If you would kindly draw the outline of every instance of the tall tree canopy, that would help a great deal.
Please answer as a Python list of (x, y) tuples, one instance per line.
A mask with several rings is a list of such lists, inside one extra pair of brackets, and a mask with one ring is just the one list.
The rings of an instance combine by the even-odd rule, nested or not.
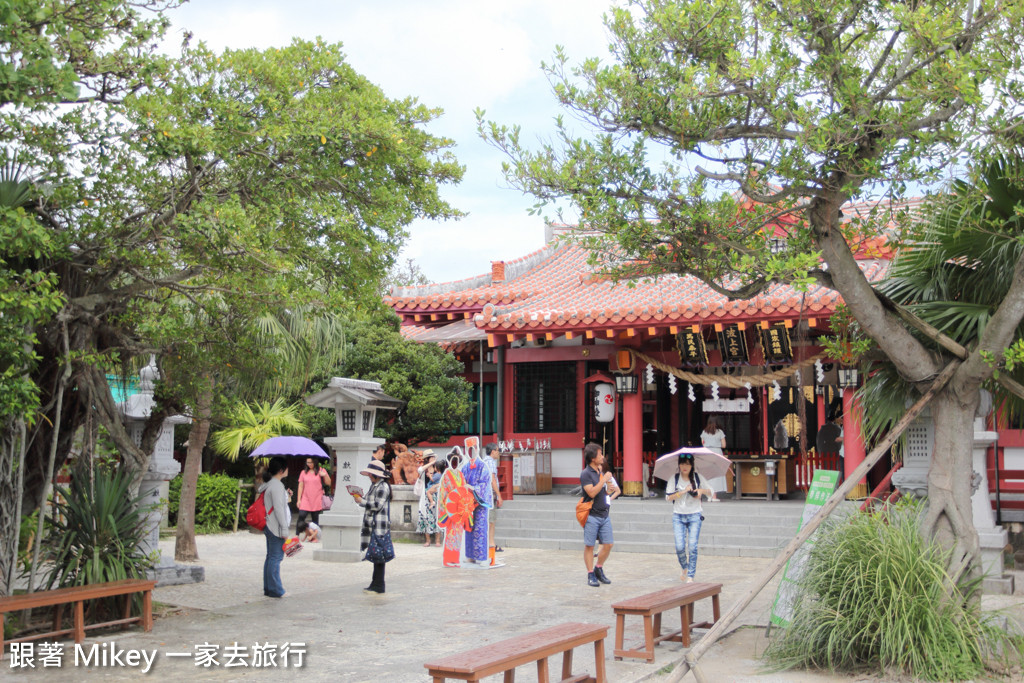
[[(592, 135), (577, 136), (559, 120), (554, 141), (531, 150), (518, 129), (480, 120), (481, 133), (509, 154), (508, 176), (514, 185), (546, 202), (571, 199), (592, 237), (595, 259), (618, 277), (692, 274), (726, 295), (748, 299), (774, 282), (819, 283), (839, 290), (862, 328), (889, 357), (904, 380), (922, 391), (952, 358), (944, 351), (914, 335), (876, 293), (853, 259), (858, 239), (901, 217), (884, 201), (868, 216), (843, 217), (844, 204), (879, 194), (899, 200), (909, 182), (937, 180), (951, 161), (969, 154), (995, 136), (1020, 135), (1021, 0), (952, 0), (948, 2), (764, 0), (637, 0), (605, 17), (611, 36), (612, 62), (589, 59), (572, 69), (561, 51), (546, 69), (563, 106), (596, 129)], [(980, 386), (993, 376), (987, 357), (999, 359), (1024, 315), (1024, 259), (1016, 258), (1009, 285), (970, 352), (932, 406), (937, 432), (929, 487), (930, 511), (923, 528), (955, 550), (953, 564), (977, 568), (978, 543), (971, 520), (970, 462), (972, 423)], [(769, 250), (767, 242), (781, 228), (787, 240), (782, 251)]]
[[(168, 24), (159, 12), (165, 3), (116, 0), (59, 0), (34, 9), (35, 3), (5, 3), (0, 42), (0, 145), (32, 181), (32, 200), (0, 214), (0, 281), (14, 284), (13, 298), (31, 295), (34, 281), (48, 282), (58, 296), (58, 312), (37, 315), (26, 323), (32, 350), (0, 367), (2, 381), (30, 379), (40, 403), (24, 462), (27, 508), (39, 503), (45, 477), (45, 463), (55, 434), (57, 466), (67, 454), (75, 429), (92, 411), (133, 469), (143, 469), (163, 416), (187, 409), (180, 393), (161, 391), (140, 448), (124, 432), (103, 372), (151, 352), (173, 374), (177, 343), (220, 334), (228, 340), (263, 314), (292, 306), (359, 307), (377, 299), (379, 277), (393, 262), (408, 223), (417, 217), (450, 218), (459, 214), (439, 197), (439, 185), (459, 181), (462, 171), (449, 150), (452, 141), (427, 134), (423, 126), (441, 113), (410, 99), (392, 99), (346, 64), (341, 46), (301, 40), (279, 49), (212, 52), (204, 46), (185, 45), (179, 58), (160, 57), (153, 47)], [(4, 310), (18, 306), (4, 296)]]

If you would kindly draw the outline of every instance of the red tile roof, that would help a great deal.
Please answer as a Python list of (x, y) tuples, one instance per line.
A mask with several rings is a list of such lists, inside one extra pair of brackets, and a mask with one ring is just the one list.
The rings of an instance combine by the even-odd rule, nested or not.
[[(651, 327), (829, 317), (840, 299), (836, 291), (817, 286), (802, 293), (787, 285), (773, 285), (765, 294), (746, 301), (731, 301), (692, 276), (667, 275), (652, 281), (638, 281), (632, 286), (592, 276), (584, 248), (565, 242), (545, 248), (520, 260), (506, 263), (506, 281), (493, 283), (490, 274), (452, 283), (405, 288), (385, 299), (409, 324), (415, 317), (441, 313), (471, 312), (476, 328), (493, 334), (562, 333), (570, 331)], [(887, 260), (861, 260), (861, 265), (870, 281), (879, 280), (888, 265)], [(426, 333), (419, 324), (406, 325), (403, 332), (414, 339)], [(526, 262), (528, 267), (516, 269), (510, 266)], [(447, 323), (447, 314), (437, 317)]]
[[(605, 330), (619, 331), (644, 328), (821, 318), (828, 319), (841, 299), (836, 291), (816, 286), (803, 293), (787, 285), (774, 285), (763, 294), (747, 301), (732, 301), (715, 292), (695, 277), (668, 275), (631, 284), (615, 283), (591, 271), (584, 248), (563, 239), (514, 261), (492, 261), (490, 272), (465, 280), (395, 289), (385, 300), (404, 319), (403, 334), (411, 338), (422, 338), (428, 330), (461, 319), (490, 335), (561, 334), (569, 332)], [(854, 202), (843, 207), (845, 220), (884, 225), (871, 236), (851, 240), (851, 247), (869, 281), (881, 280), (893, 255), (899, 212), (919, 213), (922, 200), (914, 199), (902, 203)], [(789, 221), (782, 219), (772, 228), (774, 237), (787, 237)], [(569, 234), (578, 228), (571, 225), (548, 226), (557, 234)]]

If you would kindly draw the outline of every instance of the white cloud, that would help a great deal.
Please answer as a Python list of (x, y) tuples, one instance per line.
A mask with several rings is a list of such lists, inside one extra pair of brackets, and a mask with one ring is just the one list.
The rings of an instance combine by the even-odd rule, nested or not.
[[(444, 108), (444, 116), (431, 124), (430, 131), (456, 140), (455, 153), (468, 168), (462, 186), (444, 189), (444, 196), (456, 207), (472, 214), (459, 222), (414, 222), (404, 255), (415, 259), (429, 278), (444, 282), (487, 272), (491, 260), (515, 259), (543, 246), (544, 223), (542, 218), (525, 215), (532, 200), (507, 187), (500, 170), (502, 155), (477, 137), (473, 109), (485, 108), (489, 119), (524, 126), (524, 141), (548, 136), (551, 118), (560, 111), (539, 65), (550, 59), (557, 44), (565, 46), (572, 63), (607, 54), (607, 36), (600, 17), (611, 4), (606, 0), (510, 0), (501, 4), (473, 0), (297, 0), (195, 0), (170, 14), (177, 30), (187, 29), (214, 49), (282, 46), (296, 37), (343, 43), (349, 63), (393, 98), (415, 96), (428, 106)], [(169, 50), (181, 43), (177, 32), (168, 39)]]

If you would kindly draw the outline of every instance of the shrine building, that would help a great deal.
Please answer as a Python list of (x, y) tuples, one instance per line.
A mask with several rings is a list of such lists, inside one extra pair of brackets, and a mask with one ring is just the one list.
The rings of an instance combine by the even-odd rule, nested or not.
[[(751, 300), (731, 301), (692, 276), (669, 275), (628, 284), (609, 281), (587, 264), (587, 250), (573, 241), (571, 226), (547, 225), (544, 248), (515, 260), (492, 260), (488, 273), (454, 282), (395, 288), (385, 300), (402, 319), (404, 336), (425, 343), (439, 343), (462, 360), (479, 410), (446, 444), (429, 444), (435, 450), (462, 443), (466, 436), (479, 435), (484, 443), (499, 442), (503, 449), (541, 451), (554, 486), (577, 486), (583, 465), (582, 447), (591, 440), (602, 445), (626, 496), (643, 495), (646, 463), (683, 445), (697, 446), (708, 419), (714, 417), (727, 436), (725, 454), (737, 461), (741, 493), (765, 495), (767, 485), (783, 495), (806, 489), (815, 468), (853, 470), (865, 457), (853, 395), (858, 373), (826, 358), (819, 340), (830, 333), (829, 321), (841, 299), (837, 292), (817, 285), (803, 291), (777, 284)], [(892, 254), (881, 237), (861, 245), (856, 256), (869, 281), (884, 277)], [(845, 460), (814, 450), (818, 428), (834, 416), (843, 420)], [(783, 230), (765, 244), (786, 236)], [(866, 482), (856, 493), (867, 495)], [(765, 475), (774, 468), (774, 483)], [(730, 474), (728, 491), (736, 489)]]

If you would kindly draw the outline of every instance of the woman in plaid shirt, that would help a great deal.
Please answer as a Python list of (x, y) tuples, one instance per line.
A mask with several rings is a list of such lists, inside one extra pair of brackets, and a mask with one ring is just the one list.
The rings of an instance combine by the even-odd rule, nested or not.
[(376, 537), (374, 543), (390, 551), (390, 557), (381, 561), (373, 561), (373, 575), (371, 583), (364, 591), (379, 593), (385, 593), (385, 564), (393, 555), (393, 546), (390, 536), (390, 511), (391, 487), (387, 480), (390, 475), (381, 461), (374, 460), (359, 473), (370, 477), (372, 484), (365, 497), (355, 494), (355, 502), (364, 509), (361, 531), (361, 551), (366, 551), (371, 543), (371, 535)]

